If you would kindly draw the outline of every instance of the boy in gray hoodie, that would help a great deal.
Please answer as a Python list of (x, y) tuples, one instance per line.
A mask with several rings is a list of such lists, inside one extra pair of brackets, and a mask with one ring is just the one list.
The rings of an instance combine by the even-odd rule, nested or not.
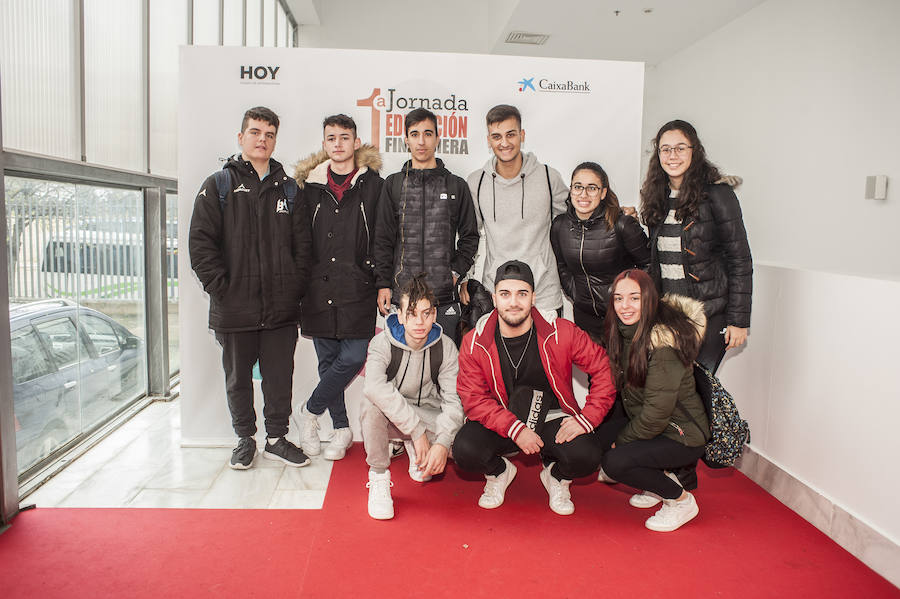
[[(482, 168), (470, 174), (467, 180), (474, 203), (480, 233), (479, 254), (485, 253), (483, 273), (480, 278), (472, 269), (470, 276), (479, 280), (486, 289), (494, 290), (493, 276), (499, 266), (512, 259), (520, 260), (530, 265), (535, 279), (535, 306), (542, 310), (559, 310), (563, 303), (559, 277), (549, 235), (551, 223), (554, 217), (565, 212), (568, 189), (558, 171), (539, 162), (533, 153), (522, 154), (521, 148), (526, 132), (521, 126), (521, 113), (512, 105), (498, 105), (489, 110), (486, 116), (489, 144), (494, 154)], [(464, 303), (468, 303), (468, 287), (466, 282), (460, 286), (460, 297)]]
[(389, 438), (403, 438), (410, 461), (409, 474), (416, 482), (425, 482), (444, 471), (452, 442), (464, 419), (463, 409), (456, 388), (458, 368), (458, 351), (453, 341), (442, 333), (442, 327), (436, 323), (436, 300), (422, 273), (412, 278), (402, 289), (399, 310), (386, 318), (386, 329), (372, 339), (369, 346), (364, 385), (364, 402), (361, 419), (364, 444), (370, 469), (368, 476), (368, 514), (375, 519), (392, 519), (394, 514), (391, 492)]

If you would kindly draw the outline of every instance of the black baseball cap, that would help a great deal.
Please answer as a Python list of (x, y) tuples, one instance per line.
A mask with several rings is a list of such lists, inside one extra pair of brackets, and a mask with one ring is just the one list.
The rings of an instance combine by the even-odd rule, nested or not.
[(504, 280), (520, 280), (529, 284), (533, 291), (535, 287), (534, 282), (534, 277), (531, 269), (528, 264), (517, 260), (510, 260), (501, 265), (496, 271), (495, 280), (495, 287), (500, 282)]

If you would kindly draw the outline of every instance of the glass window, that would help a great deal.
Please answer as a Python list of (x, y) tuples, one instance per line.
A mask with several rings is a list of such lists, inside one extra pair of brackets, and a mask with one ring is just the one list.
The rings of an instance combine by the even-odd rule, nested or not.
[(149, 3), (150, 20), (149, 95), (150, 121), (150, 171), (155, 174), (172, 177), (177, 176), (177, 140), (176, 135), (178, 94), (173, 91), (178, 89), (178, 46), (187, 44), (187, 0), (154, 0)]
[(219, 0), (194, 0), (193, 27), (193, 45), (219, 45)]
[(90, 340), (98, 356), (103, 356), (110, 353), (120, 351), (122, 343), (111, 325), (102, 319), (90, 314), (82, 314), (79, 318), (79, 324)]
[(178, 317), (179, 310), (178, 293), (178, 196), (174, 194), (167, 194), (166, 205), (166, 230), (168, 286), (168, 331), (169, 353), (169, 368), (170, 374), (174, 374), (180, 370), (180, 351)]
[(262, 0), (247, 0), (246, 16), (247, 28), (247, 47), (257, 47), (261, 46), (261, 18), (263, 7)]
[(264, 8), (263, 22), (264, 36), (264, 46), (269, 47), (274, 47), (276, 44), (275, 26), (276, 12), (275, 10), (276, 0), (263, 0)]
[(285, 32), (287, 23), (286, 14), (280, 2), (276, 1), (276, 30), (275, 34), (276, 42), (276, 46), (283, 47), (285, 46), (284, 41), (285, 38), (284, 33)]
[[(10, 326), (18, 342), (11, 346), (15, 372), (14, 400), (17, 423), (17, 449), (20, 475), (51, 456), (56, 449), (82, 436), (123, 409), (146, 391), (143, 204), (143, 193), (138, 190), (83, 185), (5, 176), (9, 285), (11, 301)], [(35, 348), (36, 342), (44, 350), (45, 365)], [(29, 337), (29, 325), (38, 333)]]
[(55, 0), (0, 1), (0, 72), (2, 76), (2, 121), (3, 141), (4, 147), (58, 157), (78, 160), (81, 156), (80, 133), (79, 63), (77, 50), (75, 8), (78, 3)]
[(11, 334), (12, 372), (15, 385), (27, 382), (47, 374), (54, 368), (46, 356), (40, 341), (31, 326), (26, 327)]
[(84, 11), (86, 155), (89, 162), (139, 171), (146, 171), (145, 108), (145, 94), (142, 57), (143, 51), (142, 0), (84, 0)]
[(90, 357), (90, 353), (76, 329), (73, 322), (67, 317), (63, 317), (44, 322), (40, 322), (33, 325), (48, 351), (58, 370), (66, 369), (76, 364), (82, 359)]
[(229, 46), (241, 46), (243, 43), (243, 0), (224, 0), (224, 45)]

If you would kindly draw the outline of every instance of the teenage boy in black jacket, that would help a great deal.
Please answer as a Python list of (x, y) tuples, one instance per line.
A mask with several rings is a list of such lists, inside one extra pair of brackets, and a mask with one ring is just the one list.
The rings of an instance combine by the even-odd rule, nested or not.
[(449, 172), (435, 155), (438, 140), (436, 116), (426, 108), (416, 108), (405, 116), (405, 140), (412, 156), (398, 173), (394, 173), (386, 179), (379, 202), (375, 252), (379, 310), (386, 315), (392, 302), (397, 304), (400, 297), (399, 290), (415, 275), (426, 272), (428, 286), (433, 289), (438, 303), (437, 321), (447, 335), (459, 343), (456, 327), (460, 317), (460, 307), (456, 286), (461, 275), (467, 273), (473, 262), (478, 246), (479, 235), (472, 197), (465, 180)]
[(250, 469), (256, 453), (256, 415), (253, 402), (252, 369), (258, 360), (261, 372), (267, 438), (263, 456), (295, 467), (308, 465), (309, 458), (285, 438), (289, 425), (294, 352), (297, 339), (301, 300), (309, 275), (310, 235), (303, 205), (295, 201), (296, 183), (285, 174), (281, 164), (272, 159), (279, 123), (278, 116), (266, 107), (255, 107), (245, 112), (238, 140), (242, 152), (230, 158), (221, 172), (207, 177), (195, 200), (189, 235), (190, 263), (210, 298), (209, 325), (222, 347), (227, 396), (233, 427), (240, 440), (231, 457), (230, 466), (235, 469)]
[[(338, 114), (324, 119), (322, 150), (297, 164), (295, 173), (311, 225), (313, 246), (312, 275), (302, 308), (301, 327), (303, 334), (312, 337), (317, 356), (320, 381), (301, 411), (301, 448), (309, 455), (323, 454), (326, 459), (341, 460), (353, 440), (345, 406), (344, 391), (365, 363), (369, 341), (374, 335), (376, 310), (373, 304), (376, 298), (374, 248), (376, 208), (383, 182), (378, 172), (383, 162), (376, 147), (361, 144), (355, 122), (349, 116)], [(318, 431), (318, 417), (328, 409), (335, 432), (328, 446), (322, 452)]]

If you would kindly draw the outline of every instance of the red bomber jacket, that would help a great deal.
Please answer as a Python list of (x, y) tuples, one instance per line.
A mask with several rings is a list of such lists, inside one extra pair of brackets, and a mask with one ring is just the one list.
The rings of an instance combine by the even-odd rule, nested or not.
[[(564, 411), (575, 418), (586, 432), (591, 432), (603, 419), (612, 406), (616, 393), (606, 352), (570, 321), (561, 318), (551, 319), (550, 323), (533, 307), (531, 312), (539, 345), (540, 359), (549, 382)], [(498, 312), (494, 310), (479, 321), (475, 328), (464, 337), (460, 351), (457, 387), (467, 418), (478, 422), (501, 435), (515, 440), (526, 425), (508, 409), (508, 396), (501, 373), (499, 355), (495, 341), (495, 330), (498, 325)], [(591, 383), (584, 407), (580, 408), (575, 398), (572, 383), (572, 367), (573, 363), (590, 376)]]

